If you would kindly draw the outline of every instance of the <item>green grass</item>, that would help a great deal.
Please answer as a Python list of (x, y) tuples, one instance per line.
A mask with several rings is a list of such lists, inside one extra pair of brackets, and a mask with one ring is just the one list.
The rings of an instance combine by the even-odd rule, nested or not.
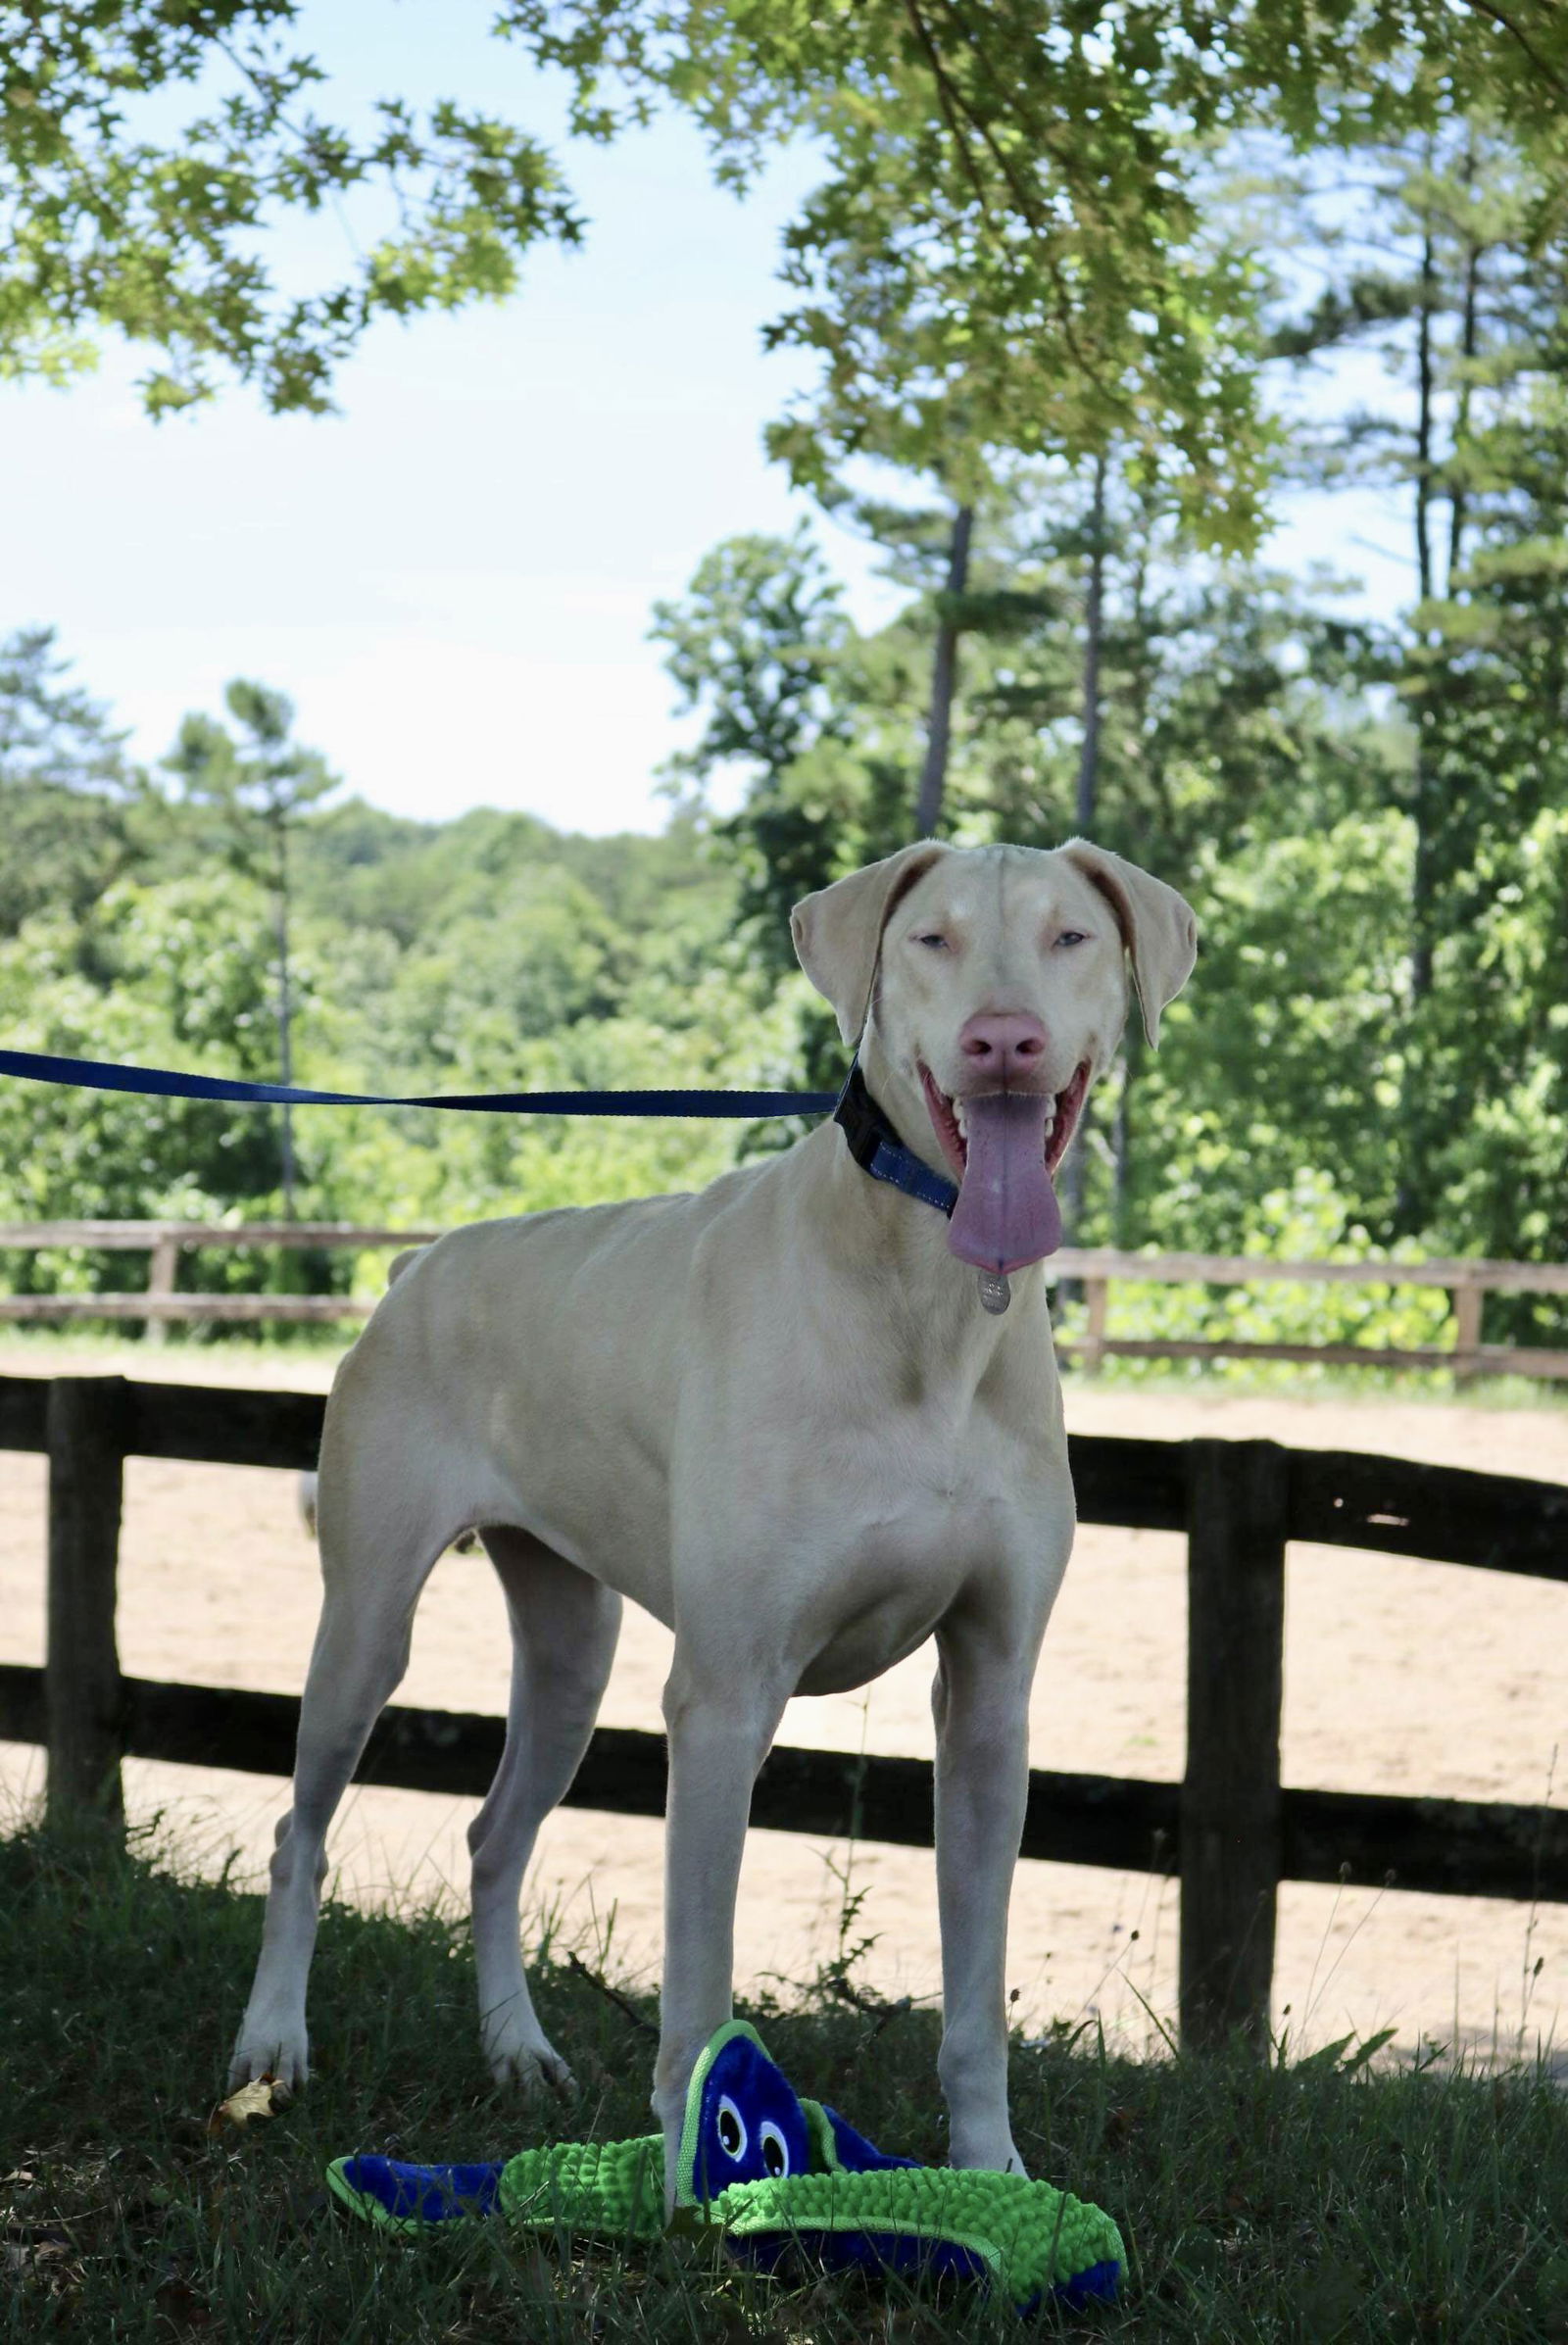
[[(651, 2006), (613, 2001), (587, 1973), (545, 1961), (537, 1984), (548, 2027), (576, 2066), (581, 2096), (567, 2111), (522, 2111), (490, 2089), (478, 2060), (466, 1931), (444, 1918), (398, 1920), (327, 1906), (312, 1997), (318, 2069), (308, 2093), (270, 2122), (214, 2135), (207, 2128), (259, 1937), (260, 1901), (89, 1837), (61, 1842), (24, 1829), (0, 1842), (0, 2185), (7, 2228), (0, 2337), (109, 2340), (235, 2337), (251, 2345), (587, 2340), (788, 2345), (1016, 2336), (1012, 2314), (956, 2285), (938, 2295), (889, 2281), (759, 2278), (688, 2239), (639, 2259), (518, 2240), (492, 2224), (462, 2237), (409, 2242), (359, 2229), (331, 2212), (320, 2183), (328, 2156), (363, 2147), (426, 2159), (501, 2155), (553, 2135), (612, 2137), (647, 2130)], [(1350, 2071), (1328, 2054), (1291, 2066), (1185, 2058), (1145, 2064), (1108, 2056), (1092, 2041), (1054, 2040), (1013, 2054), (1014, 2129), (1034, 2171), (1099, 2201), (1121, 2223), (1133, 2265), (1123, 2307), (1073, 2322), (1047, 2316), (1044, 2334), (1222, 2340), (1568, 2339), (1568, 2101), (1542, 2078)], [(876, 2139), (935, 2162), (944, 2155), (931, 2014), (822, 2005), (752, 2013), (800, 2087), (839, 2104)]]

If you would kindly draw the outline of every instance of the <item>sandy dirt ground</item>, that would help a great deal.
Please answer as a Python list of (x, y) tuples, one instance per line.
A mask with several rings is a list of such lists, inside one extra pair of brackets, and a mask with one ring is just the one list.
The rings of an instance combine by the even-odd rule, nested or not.
[[(1568, 1586), (1299, 1545), (1289, 1560), (1284, 1748), (1286, 1782), (1349, 1789), (1568, 1804)], [(1282, 1891), (1275, 2020), (1304, 2043), (1393, 2027), (1401, 2043), (1568, 2047), (1568, 1908), (1286, 1885)], [(121, 1630), (123, 1666), (146, 1677), (298, 1691), (316, 1617), (317, 1560), (299, 1526), (292, 1477), (265, 1471), (130, 1461), (127, 1471)], [(1032, 1710), (1034, 1765), (1174, 1779), (1182, 1768), (1185, 1649), (1183, 1541), (1171, 1536), (1084, 1529), (1047, 1641)], [(1300, 1446), (1349, 1447), (1568, 1482), (1568, 1410), (1147, 1391), (1077, 1382), (1067, 1402), (1074, 1430), (1163, 1438), (1266, 1436)], [(852, 1936), (873, 1939), (858, 1976), (874, 1990), (935, 1997), (939, 1972), (930, 1856), (757, 1832), (749, 1843), (736, 1938), (743, 1983), (807, 1982), (838, 1944), (846, 1871), (860, 1902)], [(1176, 1885), (1102, 1869), (1021, 1865), (1011, 1913), (1010, 1976), (1030, 2024), (1097, 2019), (1135, 2051), (1175, 2009)], [(662, 1829), (650, 1822), (564, 1809), (545, 1827), (528, 1895), (575, 1942), (624, 1975), (658, 1977)], [(332, 1845), (339, 1893), (364, 1902), (464, 1896), (466, 1801), (362, 1789), (344, 1806)], [(471, 1710), (504, 1710), (508, 1664), (503, 1606), (483, 1556), (446, 1557), (422, 1601), (403, 1701)], [(206, 1864), (237, 1846), (244, 1871), (259, 1874), (284, 1793), (271, 1780), (138, 1763), (126, 1771), (134, 1810), (164, 1809), (183, 1845)], [(0, 1343), (0, 1373), (102, 1371), (324, 1390), (328, 1357)], [(0, 1453), (0, 1660), (39, 1661), (43, 1645), (44, 1466), (40, 1457)], [(779, 1738), (829, 1747), (929, 1753), (929, 1652), (857, 1695), (793, 1702)], [(670, 1640), (632, 1608), (602, 1715), (606, 1723), (656, 1728)], [(0, 1744), (0, 1786), (13, 1801), (37, 1792), (39, 1754)]]

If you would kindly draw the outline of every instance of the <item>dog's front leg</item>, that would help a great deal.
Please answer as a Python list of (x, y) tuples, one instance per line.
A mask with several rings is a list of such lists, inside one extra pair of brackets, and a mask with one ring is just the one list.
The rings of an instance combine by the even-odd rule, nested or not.
[(945, 2023), (938, 2069), (950, 2115), (950, 2158), (954, 2166), (1023, 2172), (1008, 2116), (1005, 1957), (1008, 1903), (1028, 1798), (1028, 1702), (1034, 1656), (1023, 1671), (1017, 1647), (967, 1626), (938, 1632), (939, 1666), (932, 1696), (936, 1726), (935, 1819)]
[(678, 1640), (675, 1661), (663, 1697), (668, 1752), (666, 1814), (664, 1951), (661, 2036), (652, 2100), (665, 2142), (666, 2210), (672, 2208), (686, 2093), (695, 2063), (711, 2034), (732, 2016), (734, 1914), (753, 1786), (783, 1711), (787, 1688), (767, 1686), (740, 1653), (715, 1654), (697, 1667), (684, 1657)]

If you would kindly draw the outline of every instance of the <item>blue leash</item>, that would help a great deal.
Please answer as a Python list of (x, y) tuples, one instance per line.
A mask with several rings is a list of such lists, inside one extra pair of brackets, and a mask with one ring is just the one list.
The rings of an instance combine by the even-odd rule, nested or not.
[(838, 1095), (828, 1092), (684, 1090), (533, 1092), (453, 1095), (370, 1095), (304, 1089), (276, 1084), (130, 1067), (67, 1056), (0, 1049), (0, 1074), (31, 1081), (108, 1091), (255, 1104), (407, 1106), (476, 1112), (691, 1118), (725, 1117), (757, 1119), (798, 1113), (823, 1113), (834, 1108)]
[(763, 1091), (671, 1090), (415, 1095), (364, 1095), (120, 1065), (61, 1055), (0, 1049), (0, 1076), (103, 1091), (254, 1104), (404, 1106), (478, 1112), (688, 1118), (762, 1118), (832, 1111), (845, 1132), (852, 1155), (864, 1171), (951, 1216), (958, 1195), (956, 1186), (928, 1169), (909, 1149), (867, 1090), (857, 1055), (841, 1093)]

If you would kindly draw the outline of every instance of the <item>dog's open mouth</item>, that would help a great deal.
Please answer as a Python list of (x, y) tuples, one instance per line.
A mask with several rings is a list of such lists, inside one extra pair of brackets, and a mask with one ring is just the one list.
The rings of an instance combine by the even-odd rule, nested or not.
[(1062, 1241), (1062, 1225), (1053, 1181), (1082, 1110), (1090, 1076), (1089, 1062), (1081, 1062), (1065, 1088), (1056, 1094), (1018, 1090), (954, 1097), (944, 1093), (922, 1062), (920, 1071), (933, 1130), (960, 1188), (949, 1226), (949, 1246), (960, 1258), (995, 1273), (1019, 1269), (1054, 1250)]
[[(922, 1062), (920, 1072), (933, 1126), (956, 1180), (961, 1184), (968, 1166), (968, 1115), (972, 1100), (962, 1098), (956, 1099), (942, 1092)], [(1046, 1112), (1043, 1121), (1043, 1161), (1048, 1172), (1054, 1176), (1074, 1131), (1088, 1087), (1089, 1061), (1082, 1061), (1065, 1089), (1054, 1095), (1045, 1095)], [(1042, 1095), (1013, 1093), (1000, 1096), (1015, 1099), (1037, 1099)]]

